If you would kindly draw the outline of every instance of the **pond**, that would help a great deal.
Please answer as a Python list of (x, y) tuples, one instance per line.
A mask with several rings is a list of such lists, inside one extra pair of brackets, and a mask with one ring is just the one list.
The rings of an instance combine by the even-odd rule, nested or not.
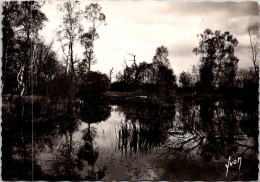
[(103, 98), (86, 100), (73, 100), (51, 101), (40, 97), (34, 102), (33, 111), (33, 125), (32, 121), (32, 104), (21, 99), (16, 99), (11, 103), (3, 101), (2, 115), (3, 121), (2, 176), (4, 180), (63, 180), (177, 180), (256, 180), (258, 176), (258, 108), (257, 103), (246, 102), (233, 99), (228, 100), (222, 99), (204, 99), (184, 98), (172, 101), (171, 105), (164, 106), (144, 98), (125, 100), (115, 100)]

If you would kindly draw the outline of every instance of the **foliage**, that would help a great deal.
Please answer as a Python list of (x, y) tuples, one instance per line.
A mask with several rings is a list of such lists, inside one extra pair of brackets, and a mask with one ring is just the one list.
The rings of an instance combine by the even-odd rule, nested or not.
[(71, 98), (75, 97), (75, 88), (74, 84), (72, 84), (71, 85), (73, 76), (64, 72), (56, 76), (50, 83), (48, 88), (47, 95), (54, 101), (58, 101), (59, 99), (63, 99), (67, 98), (71, 99)]
[(255, 71), (253, 67), (252, 67), (245, 69), (246, 68), (242, 69), (239, 69), (237, 74), (236, 77), (236, 87), (239, 88), (247, 87), (251, 85), (258, 85), (258, 78), (255, 77)]
[(257, 100), (258, 96), (258, 83), (259, 79), (256, 75), (255, 71), (255, 67), (250, 67), (246, 69), (239, 69), (235, 80), (235, 84), (236, 88), (241, 92), (239, 94), (245, 99), (249, 100), (250, 98), (254, 102)]
[[(157, 47), (151, 63), (145, 62), (137, 62), (136, 55), (128, 53), (134, 57), (133, 64), (129, 65), (125, 62), (124, 69), (116, 75), (116, 82), (111, 83), (112, 71), (109, 78), (105, 74), (91, 71), (91, 66), (96, 62), (94, 51), (94, 43), (99, 37), (97, 30), (101, 25), (106, 25), (106, 17), (100, 5), (96, 3), (91, 3), (85, 7), (84, 12), (80, 8), (80, 2), (74, 2), (70, 1), (58, 6), (59, 11), (62, 12), (62, 22), (57, 33), (57, 39), (61, 44), (61, 48), (65, 58), (66, 68), (64, 68), (58, 59), (58, 53), (53, 51), (53, 41), (49, 43), (45, 41), (39, 36), (38, 31), (42, 29), (47, 19), (45, 15), (41, 11), (41, 7), (43, 3), (32, 1), (19, 2), (11, 1), (3, 3), (3, 54), (2, 61), (3, 65), (2, 69), (3, 93), (11, 93), (11, 99), (14, 94), (34, 94), (60, 98), (68, 96), (73, 97), (77, 93), (80, 95), (105, 92), (109, 89), (116, 91), (132, 91), (148, 93), (153, 93), (159, 95), (170, 95), (175, 92), (176, 84), (176, 77), (170, 65), (169, 54), (167, 47), (163, 46)], [(189, 90), (202, 92), (212, 90), (221, 90), (239, 88), (247, 88), (256, 89), (258, 78), (258, 63), (256, 57), (257, 51), (254, 36), (258, 27), (257, 25), (249, 25), (248, 30), (255, 74), (254, 78), (251, 70), (240, 70), (237, 76), (237, 69), (238, 59), (235, 55), (234, 50), (239, 42), (228, 32), (213, 31), (208, 28), (199, 36), (199, 45), (193, 50), (196, 55), (200, 55), (200, 63), (198, 67), (194, 66), (191, 72), (182, 72), (179, 78), (179, 82), (183, 88), (190, 88)], [(77, 59), (74, 49), (76, 44), (80, 42), (84, 48), (83, 59)], [(86, 29), (82, 27), (83, 22)]]
[(4, 2), (3, 5), (3, 59), (2, 57), (3, 65), (3, 87), (8, 80), (12, 84), (8, 86), (11, 91), (17, 90), (21, 95), (30, 91), (32, 80), (32, 65), (34, 64), (36, 52), (35, 48), (37, 45), (38, 31), (43, 28), (44, 23), (47, 19), (45, 15), (40, 11), (41, 6), (40, 2), (31, 1), (15, 2)]
[(210, 29), (206, 29), (202, 34), (198, 35), (199, 39), (199, 46), (194, 49), (193, 51), (196, 55), (200, 55), (200, 80), (203, 87), (207, 90), (211, 90), (215, 88), (230, 87), (230, 88), (234, 87), (234, 83), (236, 74), (238, 59), (234, 54), (234, 49), (238, 43), (237, 39), (232, 36), (228, 31), (222, 34), (219, 30), (214, 32)]
[(98, 39), (99, 37), (98, 33), (97, 32), (97, 28), (103, 24), (106, 25), (106, 16), (101, 12), (101, 8), (102, 9), (100, 5), (96, 3), (91, 3), (91, 4), (85, 7), (85, 13), (84, 11), (85, 16), (84, 16), (88, 23), (89, 22), (90, 23), (89, 30), (81, 35), (80, 38), (81, 45), (84, 47), (85, 51), (84, 54), (83, 52), (84, 57), (83, 61), (87, 66), (88, 71), (90, 71), (91, 67), (92, 64), (93, 66), (96, 62), (94, 51), (94, 41)]
[(62, 13), (63, 13), (62, 19), (62, 23), (59, 27), (59, 31), (57, 32), (58, 40), (61, 44), (61, 46), (63, 53), (65, 57), (65, 61), (67, 69), (67, 74), (70, 70), (74, 75), (74, 67), (75, 61), (73, 49), (75, 45), (79, 39), (83, 29), (81, 22), (81, 19), (82, 13), (79, 6), (80, 2), (76, 1), (75, 2), (71, 1), (67, 1), (67, 2), (62, 3), (62, 5), (58, 6), (58, 10)]
[(176, 84), (176, 77), (173, 71), (170, 67), (168, 56), (168, 51), (166, 47), (162, 46), (156, 49), (156, 53), (153, 59), (152, 63), (141, 62), (137, 66), (134, 54), (134, 63), (129, 67), (125, 62), (125, 67), (123, 71), (118, 73), (116, 77), (118, 81), (112, 84), (112, 89), (114, 90), (121, 91), (146, 90), (146, 92), (148, 87), (154, 92), (160, 95), (162, 94), (166, 95), (172, 93)]
[(192, 85), (192, 77), (190, 73), (188, 72), (184, 72), (184, 71), (180, 74), (179, 81), (181, 84), (183, 88), (191, 87)]
[(109, 90), (114, 91), (127, 92), (131, 91), (131, 92), (135, 90), (133, 89), (132, 85), (127, 84), (125, 81), (116, 81), (111, 84), (111, 89)]
[(109, 79), (107, 75), (105, 74), (99, 73), (101, 72), (88, 71), (87, 73), (83, 74), (82, 73), (79, 75), (78, 88), (78, 95), (80, 96), (93, 95), (107, 91), (109, 87)]
[(163, 65), (167, 67), (169, 67), (170, 63), (169, 64), (168, 54), (168, 50), (165, 46), (161, 46), (156, 49), (156, 53), (154, 57), (153, 58), (153, 64), (157, 67), (161, 65)]

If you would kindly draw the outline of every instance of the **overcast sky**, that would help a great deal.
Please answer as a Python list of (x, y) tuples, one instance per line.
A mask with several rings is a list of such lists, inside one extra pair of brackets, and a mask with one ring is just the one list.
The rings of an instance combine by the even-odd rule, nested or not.
[[(107, 18), (107, 26), (99, 27), (99, 31), (100, 39), (95, 42), (95, 51), (98, 62), (93, 68), (93, 70), (98, 70), (104, 73), (108, 73), (110, 68), (114, 67), (114, 73), (122, 70), (124, 58), (130, 61), (132, 57), (126, 53), (129, 52), (135, 54), (138, 63), (144, 61), (151, 62), (157, 47), (163, 45), (168, 48), (170, 62), (175, 74), (179, 74), (183, 71), (190, 70), (192, 65), (197, 65), (200, 59), (191, 52), (198, 44), (197, 34), (201, 33), (207, 28), (214, 30), (219, 30), (222, 32), (228, 31), (236, 37), (239, 43), (235, 53), (239, 59), (239, 67), (244, 67), (253, 66), (249, 57), (250, 53), (249, 46), (249, 38), (246, 30), (248, 25), (255, 22), (259, 19), (259, 8), (257, 2), (170, 2), (148, 1), (140, 1), (136, 2), (130, 1), (100, 1), (101, 8)], [(49, 42), (54, 36), (60, 22), (59, 19), (62, 15), (57, 12), (57, 2), (47, 3), (41, 9), (45, 13), (49, 20), (41, 33)], [(77, 45), (76, 50), (78, 57), (82, 57), (83, 50)], [(81, 2), (82, 9), (91, 2)], [(54, 50), (61, 52), (57, 43)], [(128, 65), (133, 63), (129, 61)]]

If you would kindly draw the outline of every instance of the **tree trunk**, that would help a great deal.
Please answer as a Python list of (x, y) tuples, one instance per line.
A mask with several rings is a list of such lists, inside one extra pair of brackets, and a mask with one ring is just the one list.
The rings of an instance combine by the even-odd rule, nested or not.
[(18, 73), (17, 78), (18, 85), (18, 89), (21, 88), (21, 91), (20, 96), (23, 96), (25, 90), (24, 75), (24, 70), (25, 66), (23, 65), (22, 65)]
[(71, 67), (71, 71), (73, 75), (74, 73), (74, 67), (73, 54), (73, 46), (71, 42), (70, 44), (70, 57)]

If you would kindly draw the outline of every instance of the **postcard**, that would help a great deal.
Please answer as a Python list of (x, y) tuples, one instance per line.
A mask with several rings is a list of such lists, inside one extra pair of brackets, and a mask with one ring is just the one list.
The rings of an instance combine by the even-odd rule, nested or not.
[(234, 2), (192, 1), (53, 1), (2, 1), (2, 8), (2, 161), (1, 179), (5, 181), (128, 181), (245, 181), (258, 180), (259, 129), (258, 120), (259, 46), (259, 3), (255, 1)]

